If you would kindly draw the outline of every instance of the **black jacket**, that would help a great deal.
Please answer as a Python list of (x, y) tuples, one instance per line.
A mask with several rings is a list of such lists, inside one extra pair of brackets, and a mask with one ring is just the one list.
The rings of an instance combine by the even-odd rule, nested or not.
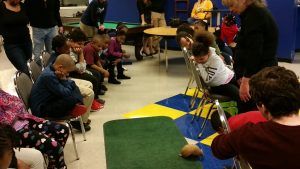
[(51, 28), (57, 25), (57, 26), (61, 27), (62, 26), (62, 22), (60, 16), (59, 9), (60, 11), (60, 1), (58, 0), (25, 0), (25, 4), (28, 16), (30, 21), (30, 25), (33, 27), (42, 28)]
[[(238, 35), (237, 45), (236, 62), (237, 67), (239, 72), (236, 72), (238, 77), (242, 76), (246, 77), (250, 77), (265, 67), (273, 66), (278, 65), (277, 61), (276, 54), (278, 43), (278, 29), (276, 24), (272, 16), (269, 11), (265, 8), (258, 7), (251, 5), (240, 15), (241, 19), (241, 30)], [(242, 73), (239, 75), (237, 74)]]

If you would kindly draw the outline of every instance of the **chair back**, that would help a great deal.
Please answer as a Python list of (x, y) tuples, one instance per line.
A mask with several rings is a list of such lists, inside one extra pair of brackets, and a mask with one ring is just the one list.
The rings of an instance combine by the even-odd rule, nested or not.
[(19, 97), (23, 102), (27, 110), (29, 109), (29, 99), (31, 91), (33, 84), (32, 80), (30, 79), (28, 75), (20, 71), (17, 71), (15, 75), (14, 81), (15, 89)]
[(42, 72), (42, 67), (35, 62), (35, 61), (31, 59), (32, 60), (29, 60), (27, 64), (30, 75), (30, 77), (33, 83), (37, 80), (39, 76)]
[(187, 47), (183, 47), (182, 49), (183, 53), (183, 55), (186, 65), (187, 69), (190, 74), (192, 74), (191, 65), (191, 61), (189, 57), (191, 55), (188, 55), (189, 51), (185, 48)]
[(40, 55), (40, 59), (42, 63), (42, 69), (43, 69), (50, 64), (48, 63), (51, 55), (47, 52), (45, 51), (43, 51), (41, 57)]

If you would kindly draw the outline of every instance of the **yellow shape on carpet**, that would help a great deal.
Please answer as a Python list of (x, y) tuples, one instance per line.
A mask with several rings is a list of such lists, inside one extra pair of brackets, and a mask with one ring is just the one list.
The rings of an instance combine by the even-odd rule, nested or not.
[[(206, 104), (204, 107), (203, 112), (202, 110), (201, 116), (202, 118), (206, 118), (208, 112), (211, 105), (211, 102), (210, 104)], [(194, 110), (188, 113), (194, 115), (197, 109)], [(210, 115), (209, 118), (210, 120)]]
[(134, 118), (147, 117), (162, 116), (166, 116), (172, 118), (173, 120), (178, 118), (186, 114), (185, 112), (174, 109), (156, 104), (150, 104), (140, 109), (124, 114), (123, 116), (127, 118)]
[[(191, 88), (190, 90), (189, 88), (186, 95), (191, 96), (193, 96), (195, 92), (196, 88)], [(202, 98), (203, 93), (201, 92), (199, 92), (197, 97), (200, 98)]]
[(206, 138), (201, 141), (199, 141), (203, 144), (208, 145), (206, 146), (211, 146), (212, 142), (215, 137), (219, 135), (218, 133), (214, 133), (214, 134)]

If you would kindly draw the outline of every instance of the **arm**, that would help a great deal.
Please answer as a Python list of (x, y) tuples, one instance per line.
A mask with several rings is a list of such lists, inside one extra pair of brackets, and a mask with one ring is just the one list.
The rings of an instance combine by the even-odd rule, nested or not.
[[(205, 1), (205, 3), (203, 11), (209, 11), (213, 9), (213, 5), (211, 1)], [(210, 18), (211, 16), (211, 12), (204, 12), (206, 13), (205, 18)]]
[(192, 10), (191, 15), (192, 18), (196, 17), (196, 3), (195, 3)]
[(92, 18), (90, 18), (95, 28), (96, 27), (98, 30), (98, 23), (97, 8), (97, 4), (94, 2), (96, 1), (92, 1), (89, 5), (90, 11), (90, 15), (88, 15)]
[(74, 90), (75, 84), (73, 81), (63, 80), (58, 80), (58, 78), (47, 76), (43, 76), (45, 77), (42, 77), (45, 83), (44, 84), (47, 88), (49, 90), (54, 94), (60, 96), (69, 96), (71, 95), (73, 90)]
[(104, 10), (101, 14), (99, 20), (100, 24), (103, 25), (106, 15), (107, 11), (107, 5), (108, 7), (107, 3), (107, 1), (104, 5)]
[(141, 20), (142, 24), (146, 23), (145, 22), (144, 16), (145, 10), (143, 2), (139, 0), (137, 0), (137, 7)]
[(58, 26), (58, 27), (62, 27), (62, 23), (60, 15), (60, 1), (58, 0), (56, 0), (55, 9), (55, 15)]
[(120, 58), (124, 55), (122, 54), (124, 53), (115, 51), (115, 49), (117, 46), (117, 42), (112, 40), (110, 43), (109, 47), (108, 48), (108, 55), (110, 55)]

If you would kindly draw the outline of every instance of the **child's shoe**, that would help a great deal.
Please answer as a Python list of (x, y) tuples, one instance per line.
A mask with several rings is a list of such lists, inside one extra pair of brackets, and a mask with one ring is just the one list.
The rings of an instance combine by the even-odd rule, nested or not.
[(113, 79), (109, 79), (108, 82), (108, 83), (115, 84), (120, 84), (122, 83), (114, 78)]
[(119, 79), (130, 79), (132, 78), (123, 74), (119, 75), (116, 77)]

